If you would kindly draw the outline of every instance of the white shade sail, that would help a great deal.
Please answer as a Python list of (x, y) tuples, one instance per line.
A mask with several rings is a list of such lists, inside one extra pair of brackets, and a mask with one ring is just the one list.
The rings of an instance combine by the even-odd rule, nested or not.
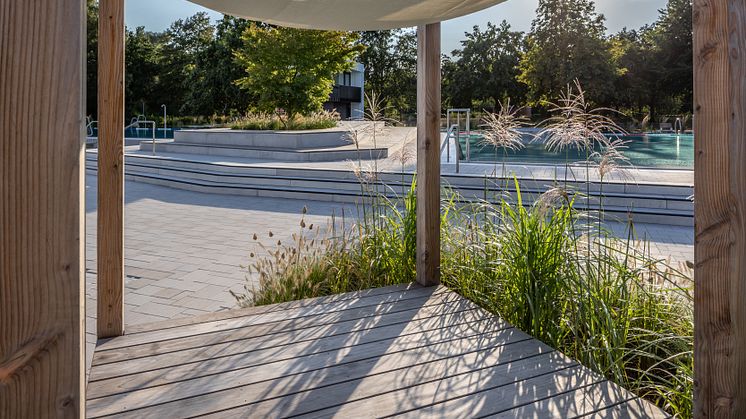
[(475, 12), (505, 1), (506, 0), (189, 0), (195, 3), (222, 13), (277, 25), (302, 28), (336, 30), (375, 30), (407, 27), (443, 21)]

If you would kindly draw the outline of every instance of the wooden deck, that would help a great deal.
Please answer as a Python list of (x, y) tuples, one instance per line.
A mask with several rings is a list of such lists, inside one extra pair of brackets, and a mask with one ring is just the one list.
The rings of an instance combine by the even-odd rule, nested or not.
[(112, 415), (164, 418), (203, 416), (218, 417), (380, 417), (394, 415), (417, 417), (569, 417), (587, 415), (594, 417), (663, 417), (661, 411), (504, 322), (443, 287), (424, 288), (411, 285), (376, 289), (355, 293), (157, 323), (128, 330), (127, 335), (98, 343), (87, 389), (87, 413), (90, 418)]

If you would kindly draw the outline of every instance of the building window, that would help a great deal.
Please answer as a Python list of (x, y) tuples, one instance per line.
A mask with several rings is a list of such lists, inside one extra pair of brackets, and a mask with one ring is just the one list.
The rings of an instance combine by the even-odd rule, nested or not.
[(343, 83), (341, 83), (345, 86), (351, 86), (352, 84), (351, 77), (351, 73), (349, 72), (344, 72), (343, 75)]

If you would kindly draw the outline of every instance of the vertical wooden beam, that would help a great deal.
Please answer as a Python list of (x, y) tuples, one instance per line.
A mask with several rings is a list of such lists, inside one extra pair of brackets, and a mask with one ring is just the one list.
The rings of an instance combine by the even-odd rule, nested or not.
[(435, 285), (440, 282), (440, 154), (441, 78), (441, 36), (440, 23), (418, 26), (417, 98), (417, 250), (416, 273), (417, 282), (425, 286)]
[(694, 74), (695, 140), (695, 410), (695, 417), (746, 417), (746, 3), (742, 0), (694, 0)]
[(84, 417), (84, 287), (83, 216), (84, 84), (85, 0), (29, 1), (0, 0), (0, 418)]
[(123, 150), (124, 138), (124, 0), (99, 0), (98, 75), (98, 191), (97, 250), (97, 329), (99, 338), (123, 335), (124, 246), (123, 226), (124, 222), (124, 154)]

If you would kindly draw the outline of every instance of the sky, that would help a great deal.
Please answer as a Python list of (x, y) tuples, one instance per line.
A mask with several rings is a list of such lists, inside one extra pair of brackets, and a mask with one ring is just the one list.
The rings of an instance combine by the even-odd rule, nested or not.
[[(442, 47), (444, 52), (448, 53), (459, 46), (459, 42), (464, 38), (464, 32), (470, 31), (474, 25), (485, 26), (488, 21), (496, 23), (507, 20), (515, 30), (529, 31), (539, 0), (511, 0), (476, 13), (442, 23)], [(205, 11), (214, 19), (219, 19), (222, 15), (184, 0), (127, 0), (126, 5), (126, 24), (130, 27), (144, 26), (150, 31), (160, 31), (166, 29), (173, 21), (190, 16), (200, 11)], [(665, 6), (667, 0), (596, 0), (597, 11), (605, 15), (607, 29), (611, 34), (623, 28), (638, 28), (645, 24), (654, 22), (658, 15), (658, 10)]]

